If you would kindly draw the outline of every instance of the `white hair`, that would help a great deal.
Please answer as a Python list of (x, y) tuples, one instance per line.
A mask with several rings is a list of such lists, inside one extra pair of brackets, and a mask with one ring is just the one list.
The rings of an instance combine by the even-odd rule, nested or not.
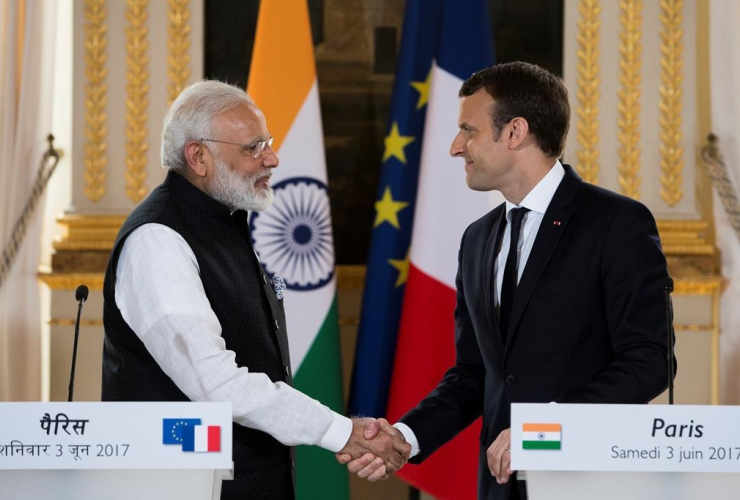
[(161, 136), (161, 150), (160, 155), (163, 168), (182, 173), (186, 172), (187, 164), (184, 153), (184, 147), (190, 141), (211, 138), (214, 133), (212, 122), (215, 117), (242, 105), (254, 105), (252, 98), (241, 88), (218, 81), (212, 80), (204, 80), (193, 84), (184, 89), (172, 104), (165, 115), (163, 128)]

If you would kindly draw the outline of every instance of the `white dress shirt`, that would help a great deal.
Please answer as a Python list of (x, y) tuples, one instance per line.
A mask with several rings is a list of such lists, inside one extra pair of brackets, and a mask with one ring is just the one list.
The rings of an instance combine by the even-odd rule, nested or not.
[[(518, 243), (518, 253), (517, 284), (520, 280), (533, 246), (538, 231), (546, 211), (557, 189), (565, 174), (565, 170), (560, 162), (556, 161), (553, 167), (525, 197), (518, 206), (506, 201), (506, 211), (507, 225), (494, 266), (494, 277), (496, 285), (494, 292), (494, 301), (497, 314), (500, 307), (500, 298), (504, 272), (499, 271), (505, 268), (511, 240), (511, 236), (509, 226), (511, 222), (511, 209), (524, 207), (530, 210), (524, 216)], [(395, 424), (406, 440), (412, 447), (411, 456), (415, 456), (419, 451), (418, 441), (412, 430), (401, 422)]]
[(263, 373), (251, 373), (248, 367), (237, 367), (234, 352), (226, 349), (219, 322), (208, 301), (200, 279), (198, 262), (190, 247), (179, 234), (167, 226), (151, 223), (135, 229), (125, 241), (116, 269), (115, 299), (123, 318), (144, 344), (156, 362), (191, 401), (212, 402), (232, 402), (233, 421), (243, 426), (266, 432), (285, 445), (316, 445), (336, 453), (347, 443), (352, 431), (352, 422), (283, 382), (273, 382)]
[(558, 160), (555, 165), (525, 197), (518, 206), (506, 200), (506, 211), (507, 227), (504, 232), (499, 252), (496, 258), (494, 266), (494, 277), (496, 285), (494, 292), (494, 301), (497, 313), (499, 313), (501, 292), (504, 273), (499, 271), (505, 268), (507, 258), (511, 241), (511, 210), (518, 208), (525, 208), (530, 210), (525, 213), (518, 242), (517, 275), (517, 285), (520, 280), (533, 246), (538, 231), (546, 211), (557, 189), (565, 174), (564, 168)]

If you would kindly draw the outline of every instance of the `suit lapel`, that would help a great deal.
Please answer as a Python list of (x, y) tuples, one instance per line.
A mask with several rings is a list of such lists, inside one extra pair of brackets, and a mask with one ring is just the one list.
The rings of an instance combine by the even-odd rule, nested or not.
[(483, 273), (482, 277), (486, 310), (491, 331), (499, 353), (503, 351), (503, 345), (500, 324), (495, 311), (494, 295), (493, 291), (495, 286), (494, 265), (498, 250), (500, 246), (501, 238), (506, 227), (506, 214), (505, 203), (499, 207), (501, 210), (501, 215), (495, 221), (492, 226), (485, 246), (483, 258), (484, 260), (482, 268)]
[(512, 308), (510, 323), (511, 327), (505, 353), (510, 351), (517, 334), (520, 321), (533, 292), (562, 236), (573, 213), (572, 203), (581, 180), (569, 165), (563, 165), (566, 172), (550, 203), (539, 228), (535, 241), (516, 291)]
[[(272, 281), (265, 271), (260, 261), (259, 256), (254, 249), (249, 228), (247, 216), (247, 212), (239, 210), (232, 214), (236, 227), (245, 240), (249, 248), (249, 252), (254, 256), (254, 264), (258, 269), (261, 276), (263, 290), (270, 306), (270, 314), (273, 320), (274, 326), (273, 333), (277, 342), (283, 366), (291, 367), (290, 355), (284, 311), (282, 304), (277, 297), (273, 287)], [(285, 373), (287, 383), (292, 386), (292, 370)]]
[[(267, 297), (275, 327), (274, 333), (276, 337), (278, 344), (282, 360), (284, 366), (291, 366), (289, 347), (285, 317), (279, 301), (275, 293), (271, 279), (268, 277), (261, 264), (259, 264), (260, 270), (262, 274), (264, 292)], [(287, 383), (292, 386), (292, 370), (285, 373)]]

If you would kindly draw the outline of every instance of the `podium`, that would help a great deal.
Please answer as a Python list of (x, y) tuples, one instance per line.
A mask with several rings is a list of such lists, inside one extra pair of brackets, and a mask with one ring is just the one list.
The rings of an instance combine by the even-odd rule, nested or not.
[(103, 498), (116, 500), (174, 498), (192, 500), (219, 500), (222, 481), (233, 479), (231, 405), (227, 403), (106, 402), (102, 403), (0, 403), (0, 497), (20, 500), (45, 498), (82, 500)]
[(656, 499), (688, 500), (712, 498), (740, 498), (740, 407), (710, 406), (523, 404), (512, 404), (511, 442), (512, 468), (518, 471), (519, 480), (526, 480), (529, 500), (627, 499), (631, 500)]

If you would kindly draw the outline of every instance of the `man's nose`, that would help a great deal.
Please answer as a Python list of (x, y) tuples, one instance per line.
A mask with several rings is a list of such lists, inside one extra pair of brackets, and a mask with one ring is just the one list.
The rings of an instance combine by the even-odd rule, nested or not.
[(270, 145), (266, 145), (266, 149), (265, 150), (262, 158), (263, 162), (263, 166), (267, 168), (276, 168), (279, 164), (279, 158), (277, 154)]
[(452, 144), (451, 144), (449, 152), (451, 156), (455, 157), (457, 156), (461, 156), (464, 152), (465, 147), (465, 143), (462, 137), (462, 133), (458, 133), (453, 140)]

